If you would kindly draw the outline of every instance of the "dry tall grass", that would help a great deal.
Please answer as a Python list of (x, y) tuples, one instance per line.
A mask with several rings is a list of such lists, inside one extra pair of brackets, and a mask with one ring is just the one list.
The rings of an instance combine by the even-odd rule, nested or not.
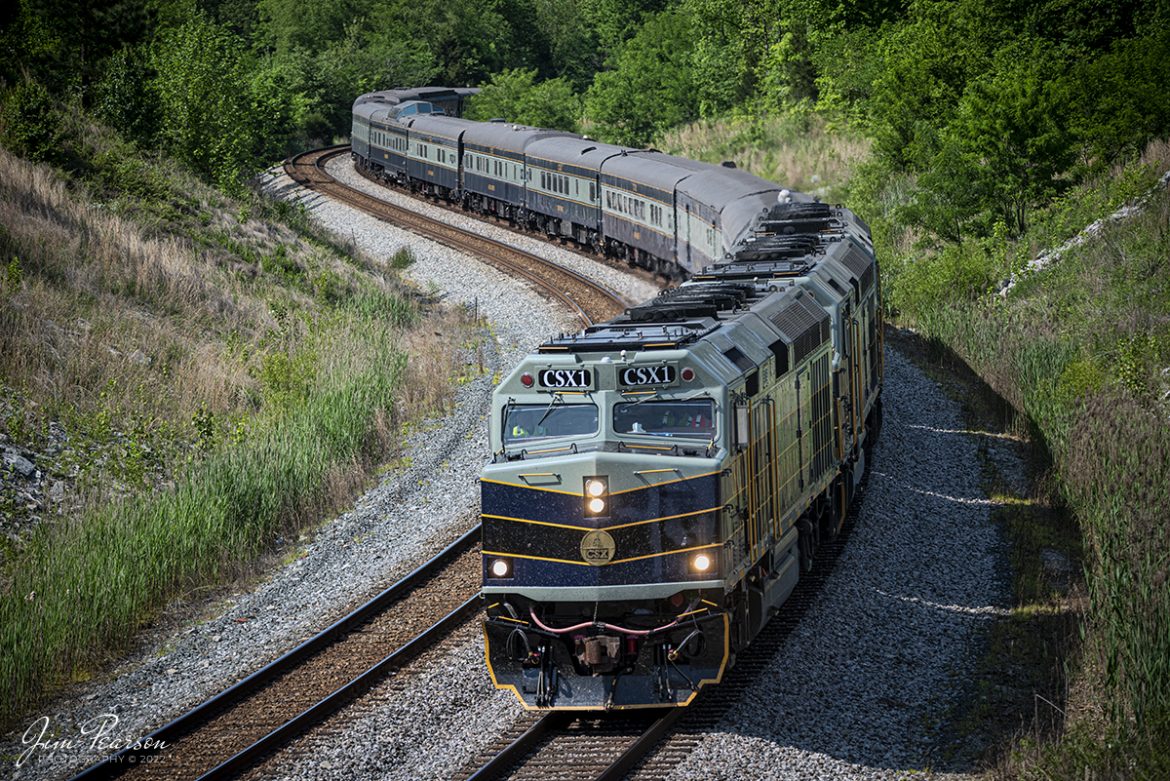
[(751, 173), (795, 190), (818, 195), (827, 200), (839, 198), (855, 169), (869, 154), (870, 142), (864, 137), (845, 128), (833, 125), (816, 115), (805, 118), (787, 117), (741, 118), (699, 121), (667, 132), (657, 143), (666, 152), (714, 163), (730, 160)]

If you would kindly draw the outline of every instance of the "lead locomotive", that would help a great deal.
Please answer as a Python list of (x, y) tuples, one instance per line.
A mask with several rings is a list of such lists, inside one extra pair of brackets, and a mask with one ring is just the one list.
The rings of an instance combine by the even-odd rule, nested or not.
[(486, 654), (494, 684), (511, 690), (528, 708), (609, 709), (687, 705), (704, 684), (718, 683), (733, 659), (783, 603), (822, 542), (837, 535), (865, 470), (866, 455), (880, 421), (881, 351), (876, 268), (867, 233), (847, 211), (819, 204), (784, 203), (765, 211), (734, 257), (616, 319), (543, 344), (501, 383), (494, 396), (490, 430), (494, 457), (481, 474)]
[(510, 689), (529, 708), (598, 709), (687, 705), (703, 685), (719, 681), (735, 657), (787, 598), (822, 542), (838, 534), (860, 483), (880, 420), (882, 349), (877, 267), (868, 228), (848, 210), (816, 202), (740, 170), (597, 142), (580, 136), (500, 122), (476, 123), (455, 116), (474, 90), (432, 87), (365, 94), (354, 101), (353, 154), (357, 167), (373, 178), (496, 216), (687, 282), (611, 321), (547, 342), (522, 362), (494, 391), (490, 436), (494, 457), (481, 473), (486, 655), (495, 686)]

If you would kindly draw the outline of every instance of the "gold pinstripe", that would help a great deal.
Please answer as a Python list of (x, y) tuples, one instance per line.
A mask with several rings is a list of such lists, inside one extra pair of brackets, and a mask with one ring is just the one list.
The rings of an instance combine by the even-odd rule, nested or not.
[(643, 555), (621, 559), (616, 559), (601, 565), (596, 565), (578, 560), (568, 560), (556, 558), (506, 552), (483, 550), (481, 555), (488, 556), (502, 556), (506, 557), (592, 567), (599, 566), (608, 566), (676, 554), (717, 547), (721, 547), (722, 543), (717, 542), (703, 545)]
[(692, 516), (720, 510), (723, 506), (719, 506), (672, 515), (646, 519), (603, 527), (592, 527), (567, 524), (483, 513), (481, 517), (486, 518), (567, 529), (588, 532), (598, 530), (609, 531), (637, 526), (657, 522)]
[[(690, 476), (658, 482), (643, 486), (611, 492), (611, 496), (639, 491), (685, 481), (697, 479), (721, 473), (717, 470)], [(543, 491), (581, 497), (585, 496), (583, 492), (579, 492), (513, 483), (489, 478), (481, 478), (480, 483), (485, 482), (528, 490)]]

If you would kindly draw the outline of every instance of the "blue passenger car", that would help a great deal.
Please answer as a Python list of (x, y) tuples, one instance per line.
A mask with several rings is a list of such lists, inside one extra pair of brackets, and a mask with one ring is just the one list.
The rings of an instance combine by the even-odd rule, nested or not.
[(532, 216), (548, 234), (569, 237), (581, 245), (601, 249), (601, 193), (599, 173), (604, 161), (625, 151), (622, 147), (601, 143), (581, 137), (564, 134), (558, 137), (536, 140), (526, 148), (526, 160), (529, 172), (527, 208)]
[(407, 172), (413, 189), (439, 197), (449, 197), (460, 190), (460, 159), (462, 151), (462, 136), (467, 129), (478, 124), (464, 119), (441, 116), (420, 115), (406, 120), (409, 138), (407, 157)]
[(463, 138), (463, 179), (464, 203), (477, 212), (494, 214), (515, 221), (520, 216), (526, 201), (527, 172), (525, 162), (525, 150), (528, 145), (540, 139), (568, 135), (560, 132), (498, 122), (476, 124), (465, 131)]

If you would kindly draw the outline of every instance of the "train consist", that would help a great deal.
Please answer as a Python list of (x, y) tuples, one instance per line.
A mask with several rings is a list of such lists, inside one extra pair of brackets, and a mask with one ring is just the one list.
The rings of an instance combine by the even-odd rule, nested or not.
[(602, 144), (569, 134), (451, 117), (465, 95), (447, 90), (444, 116), (421, 90), (363, 96), (355, 103), (353, 149), (358, 166), (390, 180), (555, 234), (687, 281), (614, 319), (545, 343), (501, 382), (493, 397), (490, 431), (493, 459), (481, 472), (486, 657), (493, 682), (533, 709), (615, 709), (688, 705), (704, 685), (716, 683), (811, 567), (818, 546), (839, 534), (860, 484), (881, 419), (882, 353), (878, 271), (868, 228), (853, 214), (730, 168)]

